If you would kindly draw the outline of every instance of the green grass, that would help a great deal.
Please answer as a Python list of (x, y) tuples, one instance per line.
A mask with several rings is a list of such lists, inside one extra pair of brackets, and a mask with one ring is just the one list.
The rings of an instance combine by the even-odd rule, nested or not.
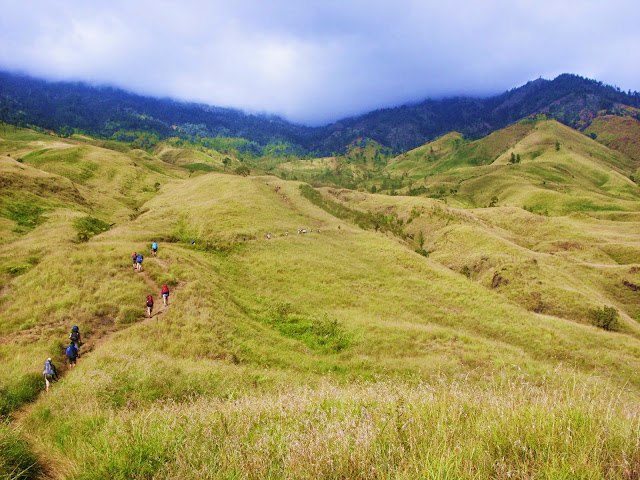
[[(638, 401), (640, 394), (640, 329), (638, 300), (622, 281), (640, 282), (632, 271), (640, 244), (636, 200), (619, 170), (626, 165), (617, 155), (609, 171), (599, 160), (583, 162), (589, 152), (610, 155), (582, 134), (577, 141), (561, 127), (540, 122), (487, 139), (481, 149), (451, 134), (411, 160), (417, 170), (449, 160), (458, 167), (419, 181), (433, 194), (446, 187), (443, 199), (368, 194), (351, 190), (319, 189), (275, 178), (212, 173), (190, 177), (167, 161), (192, 156), (177, 149), (122, 153), (89, 145), (39, 153), (19, 165), (9, 160), (1, 165), (15, 185), (0, 199), (27, 205), (26, 194), (63, 164), (69, 176), (55, 178), (66, 190), (47, 193), (47, 221), (22, 234), (3, 234), (0, 244), (0, 342), (2, 406), (17, 421), (0, 431), (0, 442), (13, 445), (25, 438), (41, 460), (69, 478), (617, 478), (638, 475)], [(70, 326), (79, 324), (86, 342), (79, 364), (42, 396), (42, 364), (49, 355), (61, 366)], [(605, 304), (621, 312), (617, 333), (592, 326), (589, 312)], [(496, 164), (470, 167), (477, 157), (482, 164), (515, 141), (524, 161), (519, 165)], [(169, 307), (145, 320), (144, 298), (153, 293), (159, 308), (161, 283), (170, 284)], [(14, 152), (41, 151), (46, 140), (10, 138)], [(135, 251), (145, 254), (144, 274), (134, 273), (129, 256)], [(79, 223), (97, 234), (88, 242), (76, 242)], [(616, 205), (615, 212), (577, 208), (584, 201), (595, 207)], [(460, 205), (487, 205), (493, 196), (499, 196), (497, 207), (466, 209)], [(91, 178), (81, 178), (85, 161), (97, 165)], [(160, 243), (157, 259), (147, 253), (153, 240)], [(550, 213), (548, 217), (523, 210), (525, 204)], [(525, 152), (538, 152), (545, 140), (549, 146), (532, 161)], [(67, 202), (75, 190), (87, 202)], [(104, 231), (105, 219), (116, 225)], [(555, 154), (556, 136), (563, 147)]]
[(41, 471), (41, 467), (38, 465), (36, 457), (30, 449), (27, 443), (23, 440), (18, 435), (7, 422), (0, 421), (0, 478), (11, 480), (29, 480), (37, 478)]

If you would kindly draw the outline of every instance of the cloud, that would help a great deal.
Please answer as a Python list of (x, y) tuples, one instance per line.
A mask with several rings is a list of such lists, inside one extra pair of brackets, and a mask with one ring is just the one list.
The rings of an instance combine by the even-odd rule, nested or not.
[(269, 2), (240, 0), (234, 2), (191, 0), (179, 2), (114, 0), (110, 2), (50, 1), (4, 2), (0, 24), (0, 68), (18, 70), (52, 79), (81, 80), (114, 85), (143, 94), (165, 96), (282, 115), (293, 121), (318, 124), (381, 107), (432, 97), (460, 94), (484, 95), (501, 92), (539, 76), (551, 77), (564, 72), (583, 74), (628, 89), (638, 89), (640, 30), (625, 26), (637, 24), (640, 15), (631, 1), (496, 1), (477, 2), (458, 0), (446, 2), (403, 0), (306, 1), (278, 0)]

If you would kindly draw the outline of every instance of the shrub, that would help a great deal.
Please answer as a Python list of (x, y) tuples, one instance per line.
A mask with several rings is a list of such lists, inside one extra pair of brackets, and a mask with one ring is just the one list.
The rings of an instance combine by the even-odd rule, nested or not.
[(461, 270), (461, 272), (460, 273), (468, 278), (471, 278), (471, 271), (469, 267), (470, 266), (465, 265)]
[(604, 329), (613, 331), (618, 330), (619, 326), (619, 314), (617, 310), (613, 307), (604, 306), (603, 308), (598, 308), (591, 310), (590, 314), (593, 324), (599, 327)]
[(107, 230), (111, 227), (109, 224), (97, 218), (88, 216), (75, 220), (74, 225), (78, 232), (77, 237), (78, 241), (87, 241), (94, 236)]
[(235, 169), (235, 173), (244, 177), (248, 176), (250, 174), (250, 170), (247, 166), (241, 165), (243, 166), (240, 166)]

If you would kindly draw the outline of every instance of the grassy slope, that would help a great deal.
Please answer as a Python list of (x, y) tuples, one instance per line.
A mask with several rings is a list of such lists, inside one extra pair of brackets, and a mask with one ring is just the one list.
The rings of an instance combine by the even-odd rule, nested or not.
[(588, 134), (595, 133), (597, 136), (597, 141), (607, 146), (624, 154), (636, 162), (636, 166), (640, 166), (640, 121), (631, 117), (624, 117), (609, 115), (597, 117), (584, 132)]
[[(13, 251), (39, 250), (39, 261), (23, 273), (6, 279), (1, 307), (3, 335), (0, 353), (12, 376), (39, 370), (46, 355), (60, 356), (61, 343), (71, 323), (80, 324), (94, 350), (22, 419), (26, 437), (41, 451), (49, 451), (71, 478), (315, 478), (322, 477), (365, 478), (468, 477), (581, 476), (595, 478), (637, 472), (637, 401), (640, 390), (640, 343), (630, 322), (624, 333), (611, 333), (560, 318), (531, 313), (503, 294), (471, 281), (446, 267), (446, 247), (426, 259), (392, 238), (359, 229), (327, 214), (300, 195), (298, 184), (269, 178), (211, 174), (188, 180), (170, 179), (171, 171), (149, 158), (151, 177), (140, 184), (167, 183), (157, 191), (100, 187), (102, 171), (78, 186), (106, 217), (120, 219), (115, 227), (84, 244), (73, 243), (72, 210), (61, 206), (29, 234), (8, 238), (0, 253), (4, 263)], [(430, 199), (361, 196), (358, 208), (393, 210), (401, 217), (415, 207), (425, 209), (409, 226), (430, 230), (429, 243), (445, 237), (457, 243), (457, 254), (474, 255), (461, 241), (481, 234), (495, 243), (482, 244), (498, 262), (512, 254), (538, 258), (545, 271), (553, 265), (548, 244), (523, 231), (539, 229), (528, 220), (542, 218), (541, 231), (561, 235), (574, 227), (523, 212), (506, 222), (507, 208), (461, 213)], [(158, 262), (148, 258), (144, 266), (151, 282), (172, 284), (171, 307), (156, 318), (143, 321), (142, 304), (150, 284), (130, 269), (130, 252), (145, 250), (154, 238), (161, 242)], [(581, 261), (610, 258), (596, 249), (598, 228), (606, 224), (608, 238), (624, 244), (638, 242), (633, 224), (589, 219), (577, 225), (592, 225), (581, 234), (592, 252)], [(41, 167), (65, 173), (47, 154), (30, 157)], [(131, 156), (113, 154), (121, 169), (131, 168)], [(91, 161), (92, 150), (82, 150), (76, 166)], [(139, 207), (138, 216), (126, 217), (125, 204)], [(474, 230), (469, 234), (448, 228), (457, 225)], [(298, 228), (314, 229), (314, 233), (296, 235)], [(129, 178), (119, 170), (113, 179)]]
[[(538, 213), (559, 214), (578, 211), (637, 210), (640, 191), (627, 177), (636, 168), (630, 159), (555, 121), (541, 121), (534, 124), (518, 124), (473, 142), (459, 141), (438, 157), (421, 157), (417, 160), (407, 153), (407, 160), (401, 158), (388, 166), (389, 172), (404, 172), (418, 184), (428, 186), (427, 191), (449, 199), (452, 204), (467, 207), (484, 207), (493, 202), (498, 205), (525, 207)], [(508, 162), (512, 152), (521, 157), (521, 164), (512, 165)], [(556, 150), (556, 141), (560, 147)]]

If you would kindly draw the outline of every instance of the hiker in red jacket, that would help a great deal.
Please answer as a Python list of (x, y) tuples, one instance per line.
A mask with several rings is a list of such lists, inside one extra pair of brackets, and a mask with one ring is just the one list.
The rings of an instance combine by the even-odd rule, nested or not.
[(168, 305), (169, 288), (168, 288), (167, 284), (163, 284), (161, 294), (162, 292), (162, 296), (165, 307), (166, 306)]
[(147, 312), (150, 319), (152, 316), (152, 311), (154, 303), (153, 297), (150, 295), (148, 295), (146, 300)]

